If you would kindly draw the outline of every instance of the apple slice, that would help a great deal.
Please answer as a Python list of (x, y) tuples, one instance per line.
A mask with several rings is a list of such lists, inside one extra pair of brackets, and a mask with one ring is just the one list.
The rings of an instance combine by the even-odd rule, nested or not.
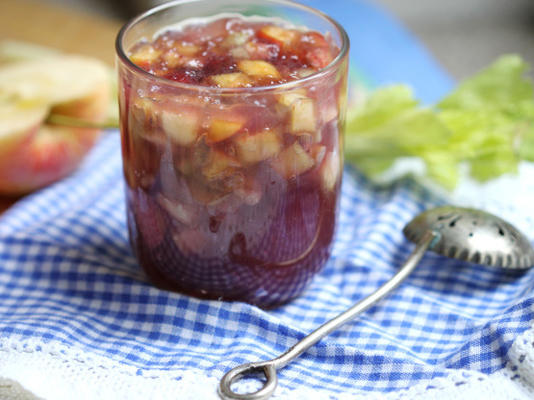
[(100, 61), (87, 57), (71, 55), (62, 55), (40, 59), (8, 64), (0, 69), (0, 93), (24, 100), (40, 101), (45, 104), (56, 105), (88, 97), (99, 90), (110, 91), (110, 72), (108, 67)]
[(271, 165), (275, 171), (279, 173), (283, 178), (289, 179), (297, 176), (311, 169), (315, 164), (314, 160), (302, 147), (298, 142), (294, 142), (292, 145), (282, 150), (278, 156), (271, 161)]
[(68, 175), (77, 167), (83, 157), (90, 149), (98, 136), (98, 130), (85, 128), (71, 128), (43, 125), (47, 112), (51, 110), (56, 114), (87, 119), (95, 122), (103, 120), (108, 112), (110, 93), (109, 69), (99, 61), (84, 57), (59, 55), (32, 60), (10, 63), (0, 68), (0, 97), (2, 101), (0, 114), (7, 113), (9, 117), (3, 118), (0, 130), (0, 194), (23, 194), (44, 186)]
[(259, 60), (242, 60), (237, 63), (239, 70), (248, 75), (257, 78), (269, 78), (278, 79), (281, 77), (279, 72), (275, 66), (265, 61)]
[(49, 112), (49, 108), (40, 104), (34, 104), (34, 105), (6, 100), (0, 102), (0, 121), (3, 121), (0, 125), (0, 159), (8, 156), (10, 152), (22, 143), (31, 139), (37, 132)]
[(251, 81), (249, 77), (243, 73), (238, 72), (236, 73), (228, 73), (211, 76), (211, 80), (218, 86), (224, 88), (251, 87)]
[(16, 40), (2, 40), (0, 43), (0, 65), (9, 63), (45, 58), (60, 54), (57, 50), (43, 46)]
[(241, 135), (235, 139), (236, 150), (238, 159), (244, 164), (254, 164), (275, 156), (280, 152), (282, 145), (280, 138), (276, 132), (269, 130), (265, 130), (254, 134), (245, 134)]
[(273, 25), (268, 25), (258, 30), (258, 37), (262, 38), (273, 43), (277, 44), (282, 47), (288, 47), (294, 42), (298, 35), (296, 31), (288, 29)]

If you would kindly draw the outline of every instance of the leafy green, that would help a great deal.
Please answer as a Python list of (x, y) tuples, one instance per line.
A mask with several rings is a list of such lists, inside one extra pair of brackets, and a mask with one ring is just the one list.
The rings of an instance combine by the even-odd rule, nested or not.
[(364, 105), (351, 107), (348, 112), (345, 147), (346, 159), (355, 164), (371, 177), (379, 176), (391, 167), (397, 159), (408, 157), (417, 157), (425, 163), (427, 175), (448, 189), (453, 189), (458, 182), (460, 164), (467, 164), (472, 177), (480, 181), (492, 179), (506, 173), (515, 173), (521, 160), (534, 161), (534, 91), (532, 82), (525, 76), (528, 66), (518, 55), (508, 55), (503, 57), (471, 78), (463, 82), (451, 93), (433, 107), (422, 106), (414, 97), (410, 88), (404, 85), (397, 85), (381, 88), (372, 93)]

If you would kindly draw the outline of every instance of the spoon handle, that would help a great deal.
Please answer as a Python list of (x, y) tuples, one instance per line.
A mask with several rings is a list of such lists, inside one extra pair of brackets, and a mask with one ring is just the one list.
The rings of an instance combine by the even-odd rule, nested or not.
[[(234, 368), (226, 373), (221, 380), (219, 387), (219, 395), (224, 400), (264, 400), (270, 397), (276, 388), (277, 382), (276, 370), (283, 368), (293, 360), (334, 330), (368, 309), (399, 286), (409, 275), (417, 265), (425, 252), (437, 238), (437, 234), (428, 230), (422, 237), (406, 261), (396, 274), (374, 292), (345, 311), (322, 325), (297, 343), (283, 354), (269, 361), (243, 364)], [(263, 371), (266, 378), (264, 385), (261, 389), (253, 393), (241, 394), (234, 392), (230, 386), (242, 377)]]

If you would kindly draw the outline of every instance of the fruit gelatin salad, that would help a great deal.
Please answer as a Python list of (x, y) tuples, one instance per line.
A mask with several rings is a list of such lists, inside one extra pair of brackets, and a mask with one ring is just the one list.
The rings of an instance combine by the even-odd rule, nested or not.
[(281, 21), (234, 15), (222, 15), (208, 20), (190, 20), (163, 30), (154, 39), (137, 42), (128, 52), (130, 61), (149, 74), (141, 78), (130, 78), (126, 72), (121, 79), (121, 123), (124, 169), (127, 185), (128, 222), (133, 248), (143, 268), (157, 286), (208, 299), (241, 300), (267, 308), (282, 304), (297, 296), (329, 257), (334, 232), (342, 166), (341, 135), (346, 89), (346, 60), (338, 61), (342, 68), (327, 68), (339, 56), (340, 50), (327, 35), (285, 24)]

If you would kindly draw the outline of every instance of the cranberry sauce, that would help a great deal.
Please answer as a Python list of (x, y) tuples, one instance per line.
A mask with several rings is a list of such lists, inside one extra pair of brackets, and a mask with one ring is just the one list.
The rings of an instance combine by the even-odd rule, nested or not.
[[(127, 190), (128, 224), (132, 245), (141, 265), (157, 286), (204, 298), (245, 301), (266, 308), (282, 304), (299, 295), (328, 259), (334, 231), (341, 176), (342, 158), (340, 141), (346, 82), (346, 68), (315, 80), (312, 76), (300, 84), (255, 92), (254, 87), (285, 83), (313, 74), (330, 63), (339, 51), (320, 33), (286, 28), (267, 22), (225, 17), (200, 24), (186, 26), (178, 31), (166, 31), (151, 42), (138, 43), (131, 51), (131, 60), (149, 73), (175, 81), (198, 85), (181, 87), (152, 82), (146, 76), (137, 79), (131, 71), (121, 71), (120, 92), (122, 147)], [(253, 88), (228, 94), (218, 91), (217, 87)]]

